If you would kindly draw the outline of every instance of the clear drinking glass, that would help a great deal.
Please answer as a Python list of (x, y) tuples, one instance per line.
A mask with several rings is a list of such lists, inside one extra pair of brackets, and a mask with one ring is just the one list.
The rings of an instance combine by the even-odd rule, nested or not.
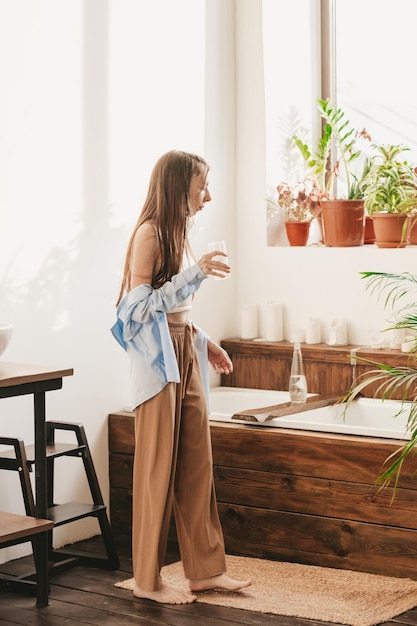
[[(219, 241), (211, 242), (208, 245), (209, 253), (216, 250), (223, 253), (227, 255), (226, 243), (223, 239), (223, 241)], [(222, 256), (218, 255), (218, 256), (213, 257), (214, 259), (229, 265), (229, 260), (227, 256)], [(230, 272), (225, 274), (221, 277), (215, 277), (215, 280), (222, 280), (230, 278)]]

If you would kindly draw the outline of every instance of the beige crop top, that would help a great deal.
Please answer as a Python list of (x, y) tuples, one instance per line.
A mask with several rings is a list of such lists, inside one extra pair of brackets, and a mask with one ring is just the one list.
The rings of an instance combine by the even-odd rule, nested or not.
[[(177, 307), (169, 313), (177, 313), (192, 310), (192, 303), (194, 294), (190, 294), (183, 302), (179, 303)], [(180, 271), (183, 271), (192, 265), (194, 261), (190, 258), (190, 254), (188, 251), (184, 251), (183, 261), (181, 266)]]

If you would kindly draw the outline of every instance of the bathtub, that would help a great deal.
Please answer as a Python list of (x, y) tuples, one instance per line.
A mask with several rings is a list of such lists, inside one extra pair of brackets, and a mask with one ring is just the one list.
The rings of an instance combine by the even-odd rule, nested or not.
[(400, 401), (390, 400), (381, 400), (369, 398), (360, 398), (352, 403), (344, 414), (345, 405), (339, 404), (310, 410), (306, 410), (283, 417), (276, 418), (263, 422), (246, 421), (232, 418), (234, 413), (244, 410), (260, 408), (277, 404), (289, 402), (289, 392), (236, 388), (218, 387), (211, 389), (210, 396), (211, 409), (210, 420), (223, 422), (240, 423), (251, 426), (260, 427), (288, 428), (293, 429), (387, 438), (394, 439), (410, 439), (410, 435), (407, 431), (407, 420), (409, 409), (408, 402), (401, 406)]
[(269, 390), (252, 389), (233, 387), (215, 387), (210, 389), (210, 397), (211, 419), (219, 421), (230, 421), (231, 416), (235, 413), (248, 409), (254, 409), (289, 402), (289, 392)]

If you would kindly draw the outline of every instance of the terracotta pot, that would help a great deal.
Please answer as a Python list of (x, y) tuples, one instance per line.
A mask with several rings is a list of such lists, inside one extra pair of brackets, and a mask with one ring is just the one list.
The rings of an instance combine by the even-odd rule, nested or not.
[(374, 230), (373, 221), (371, 217), (367, 216), (366, 215), (365, 222), (364, 244), (373, 244), (375, 241), (375, 234)]
[(409, 240), (409, 244), (413, 245), (417, 245), (417, 217), (413, 216), (410, 220)]
[(364, 200), (352, 200), (339, 199), (335, 200), (321, 201), (321, 210), (324, 242), (326, 246), (337, 247), (361, 246), (364, 242), (365, 217), (364, 204)]
[(372, 216), (375, 234), (375, 242), (378, 247), (383, 248), (404, 248), (408, 243), (410, 227), (410, 219), (405, 228), (404, 225), (407, 220), (407, 216), (403, 214), (385, 213), (377, 213)]
[(311, 222), (285, 222), (285, 226), (288, 240), (291, 246), (306, 246), (309, 237)]

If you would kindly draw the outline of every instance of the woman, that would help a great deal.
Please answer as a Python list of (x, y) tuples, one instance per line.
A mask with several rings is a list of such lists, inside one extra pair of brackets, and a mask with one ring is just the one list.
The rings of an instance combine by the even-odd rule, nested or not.
[[(132, 556), (135, 585), (132, 593), (138, 598), (148, 598), (162, 603), (181, 604), (196, 601), (195, 592), (212, 588), (237, 590), (250, 585), (250, 581), (238, 581), (227, 576), (223, 536), (218, 515), (213, 482), (211, 446), (206, 396), (208, 375), (203, 375), (208, 360), (217, 373), (230, 374), (233, 368), (229, 355), (189, 320), (194, 294), (208, 276), (222, 277), (231, 270), (226, 263), (213, 259), (222, 253), (214, 251), (202, 256), (198, 262), (193, 261), (188, 239), (189, 223), (211, 198), (207, 184), (208, 165), (200, 156), (179, 151), (170, 151), (159, 159), (153, 170), (145, 203), (128, 245), (122, 285), (118, 301), (118, 319), (111, 331), (130, 357), (132, 383), (132, 403), (135, 413), (135, 451), (133, 482)], [(163, 583), (160, 574), (164, 562), (172, 508), (174, 510), (181, 557), (190, 592), (184, 592)]]

